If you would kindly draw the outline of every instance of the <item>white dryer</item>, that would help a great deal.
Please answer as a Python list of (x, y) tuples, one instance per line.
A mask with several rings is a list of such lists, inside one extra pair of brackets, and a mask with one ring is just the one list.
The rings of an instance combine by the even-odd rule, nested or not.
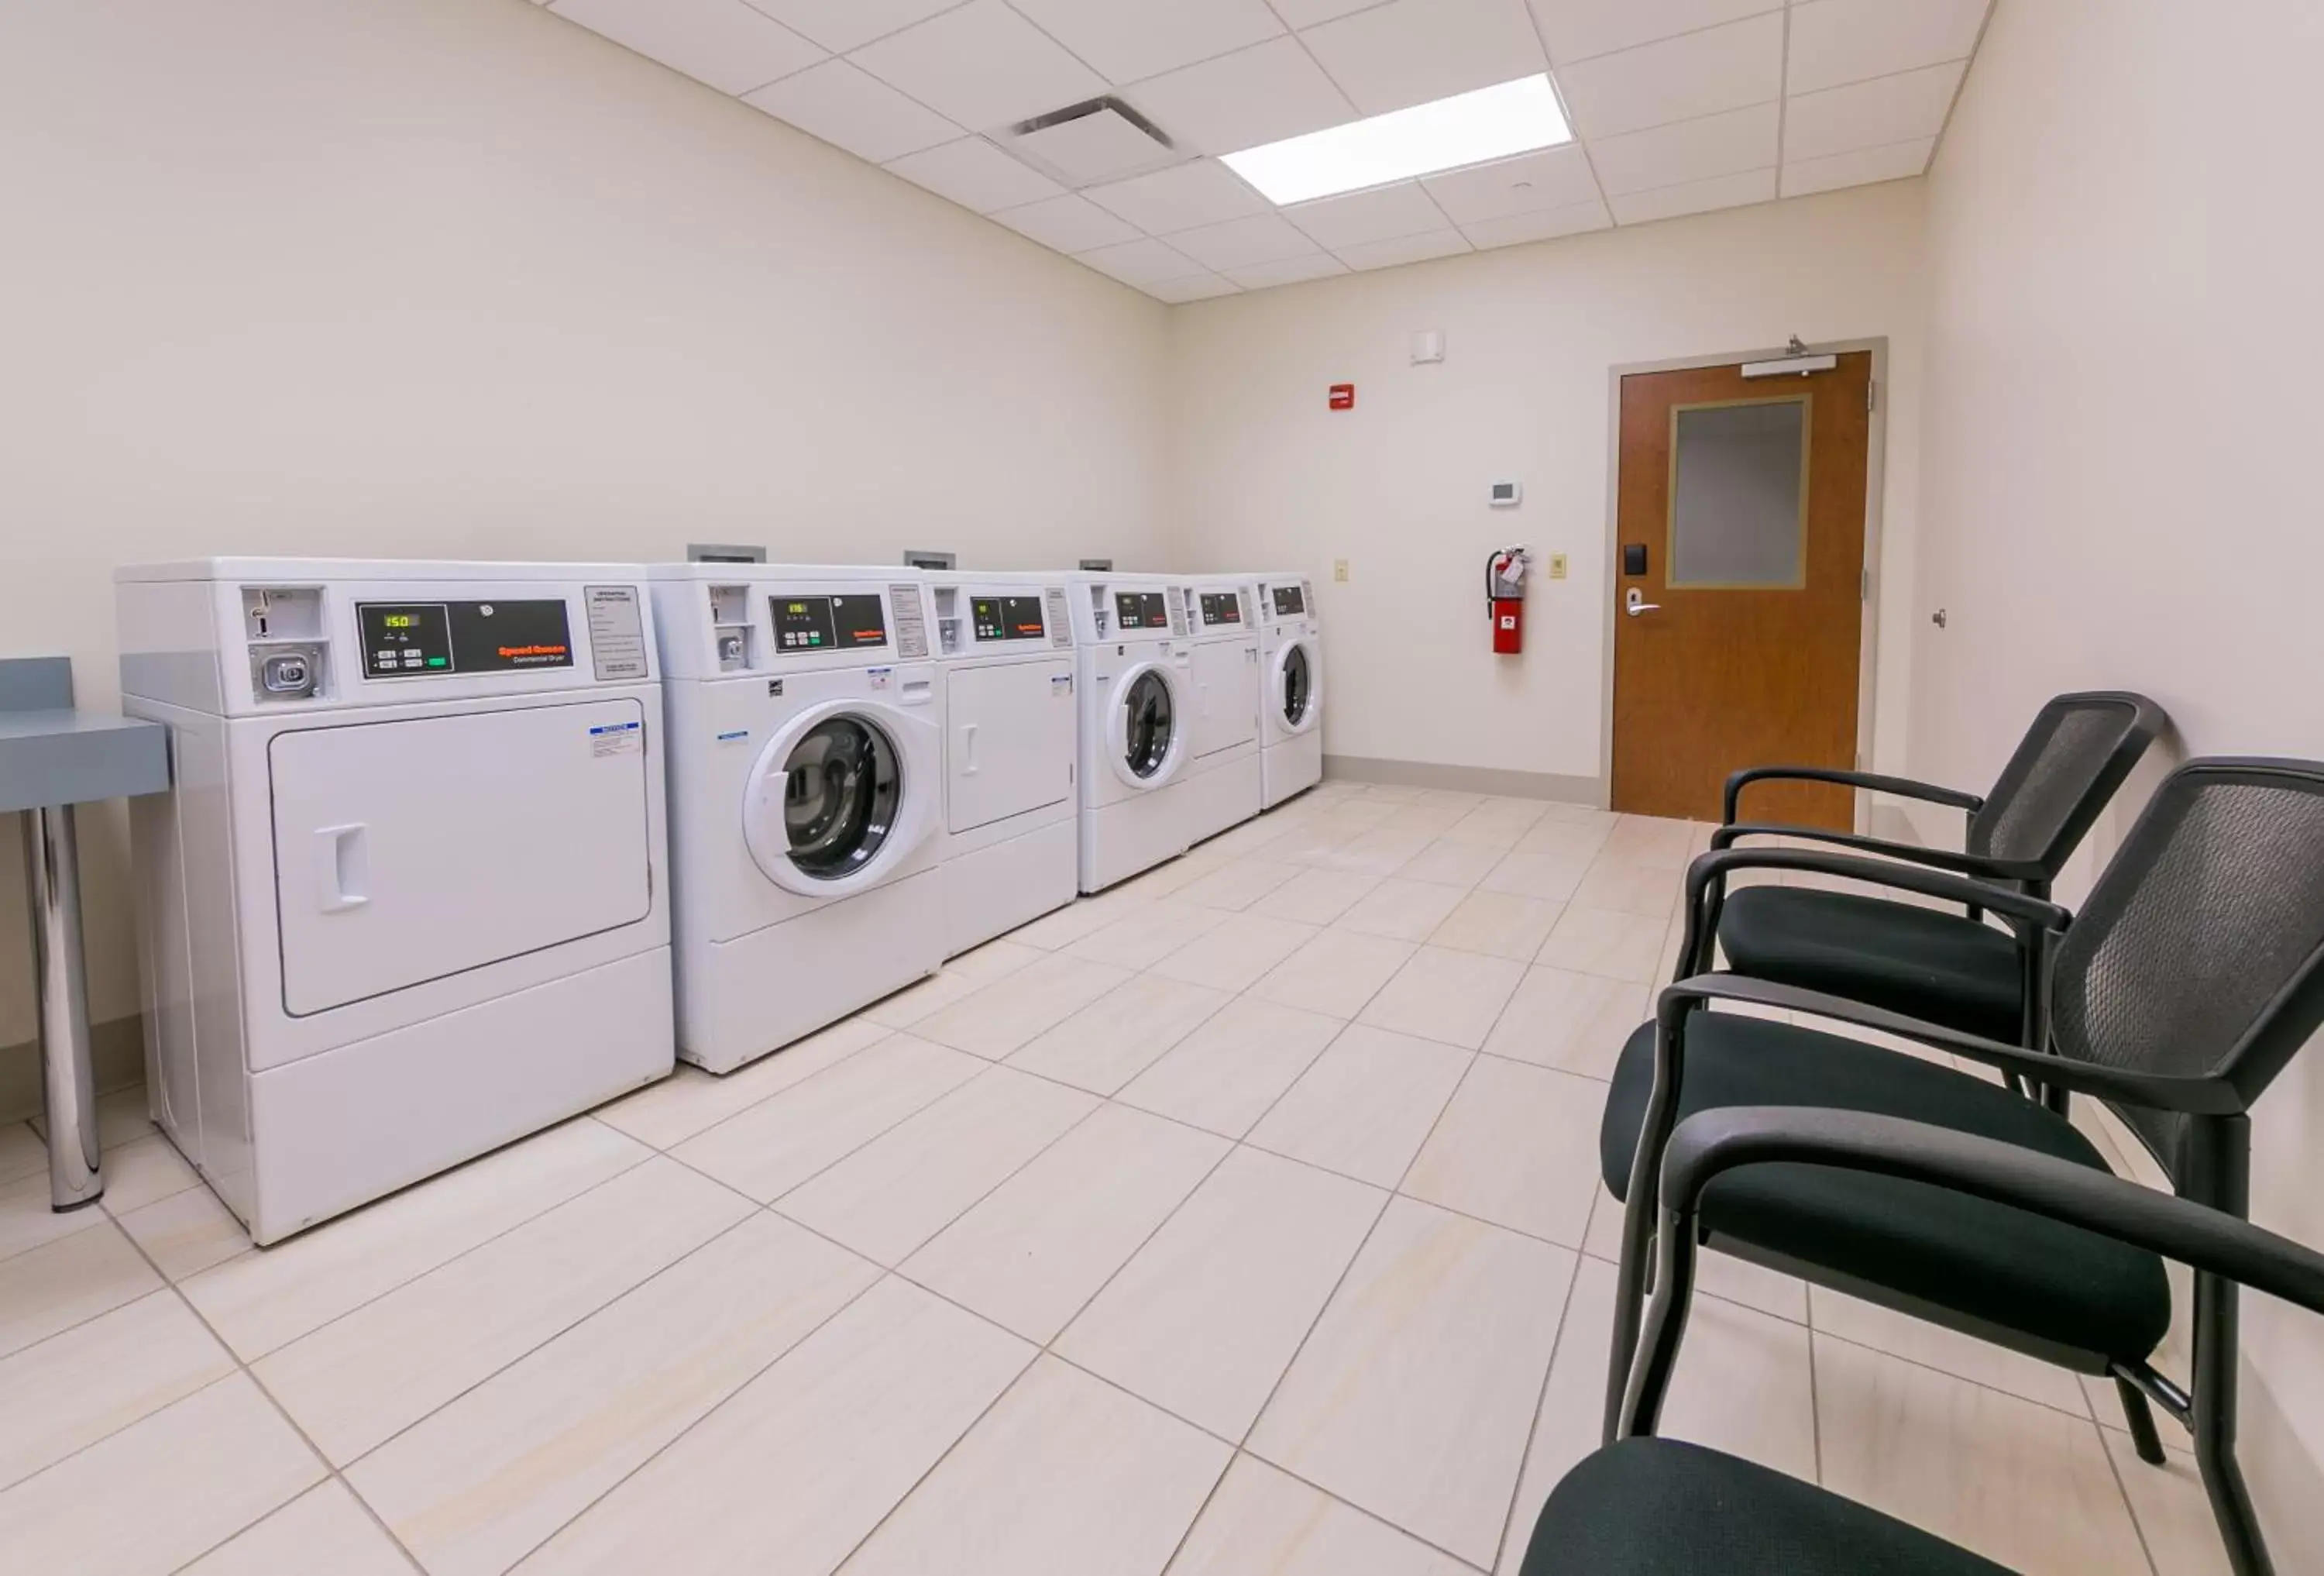
[(1193, 716), (1192, 654), (1186, 641), (1182, 585), (1159, 576), (1080, 572), (1068, 577), (1068, 601), (1076, 646), (1076, 687), (1079, 693), (1080, 889), (1092, 894), (1185, 852), (1190, 843), (1182, 779)]
[(1074, 900), (1078, 889), (1077, 717), (1074, 647), (1065, 576), (1019, 576), (944, 571), (928, 574), (945, 717), (943, 863), (945, 956), (956, 955)]
[(1260, 625), (1261, 778), (1263, 805), (1269, 809), (1321, 781), (1323, 768), (1322, 706), (1323, 672), (1320, 627), (1311, 583), (1295, 573), (1259, 575), (1252, 584)]
[(170, 729), (173, 789), (132, 804), (132, 851), (139, 897), (150, 1100), (155, 1118), (258, 1243), (268, 1243), (669, 1074), (672, 1064), (660, 699), (648, 597), (634, 567), (217, 558), (116, 571), (124, 711)]
[(1251, 603), (1251, 585), (1246, 577), (1211, 576), (1192, 577), (1180, 587), (1189, 641), (1193, 715), (1183, 776), (1188, 842), (1196, 843), (1258, 815), (1261, 808), (1260, 723), (1259, 701), (1259, 640)]
[(931, 654), (923, 576), (910, 569), (689, 563), (650, 569), (665, 670), (678, 1056), (715, 1072), (733, 1071), (914, 982), (941, 965), (945, 940), (937, 851), (941, 822), (943, 699)]

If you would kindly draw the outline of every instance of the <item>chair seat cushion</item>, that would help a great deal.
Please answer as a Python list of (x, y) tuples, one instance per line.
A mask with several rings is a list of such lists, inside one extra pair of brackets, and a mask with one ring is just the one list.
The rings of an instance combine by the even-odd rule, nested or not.
[[(1958, 1315), (1968, 1328), (1987, 1324), (2116, 1359), (2144, 1359), (2162, 1341), (2171, 1322), (2168, 1280), (2160, 1258), (2091, 1232), (1928, 1184), (1821, 1166), (1771, 1163), (1736, 1169), (1712, 1181), (1702, 1197), (1702, 1221), (1709, 1232), (1829, 1272), (1836, 1283), (1883, 1287)], [(2098, 1152), (2069, 1121), (1999, 1085), (1912, 1055), (1774, 1020), (1701, 1010), (1687, 1019), (1679, 1120), (1698, 1111), (1738, 1106), (1811, 1106), (1889, 1115), (1973, 1133), (2104, 1170)], [(1623, 1198), (1653, 1082), (1655, 1026), (1649, 1022), (1630, 1036), (1618, 1060), (1601, 1124), (1601, 1168), (1608, 1186)]]
[(1520, 1576), (2011, 1576), (2006, 1569), (1907, 1525), (1811, 1484), (1710, 1449), (1658, 1438), (1635, 1438), (1598, 1451), (1573, 1468), (1554, 1488), (1536, 1524)]
[(1800, 888), (1754, 886), (1728, 896), (1719, 920), (1719, 941), (1736, 973), (1834, 994), (2010, 1044), (2022, 1042), (2022, 964), (2011, 935), (1960, 915), (1855, 894)]

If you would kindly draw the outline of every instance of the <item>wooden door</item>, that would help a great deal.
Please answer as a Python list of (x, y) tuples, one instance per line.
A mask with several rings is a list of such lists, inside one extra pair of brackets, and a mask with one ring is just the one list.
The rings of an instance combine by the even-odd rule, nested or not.
[[(1746, 381), (1735, 364), (1627, 376), (1621, 383), (1618, 479), (1612, 806), (1630, 813), (1716, 821), (1728, 773), (1749, 765), (1856, 766), (1870, 417), (1871, 355), (1849, 353), (1831, 373)], [(1746, 818), (1849, 829), (1853, 824), (1852, 790), (1831, 785), (1780, 784), (1755, 788), (1743, 804)]]

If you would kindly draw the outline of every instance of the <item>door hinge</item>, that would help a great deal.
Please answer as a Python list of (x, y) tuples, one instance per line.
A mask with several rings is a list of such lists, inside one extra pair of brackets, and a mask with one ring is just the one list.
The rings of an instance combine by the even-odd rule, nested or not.
[(1860, 600), (1866, 604), (1869, 602), (1871, 582), (1868, 568), (1860, 571)]
[(1868, 380), (1867, 393), (1867, 408), (1868, 414), (1877, 410), (1877, 381)]

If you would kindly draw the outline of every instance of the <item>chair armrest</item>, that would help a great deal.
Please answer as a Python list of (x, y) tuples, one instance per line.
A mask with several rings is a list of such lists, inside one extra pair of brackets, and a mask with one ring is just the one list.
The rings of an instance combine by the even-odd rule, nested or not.
[(1769, 835), (1825, 843), (1886, 858), (1925, 865), (1988, 880), (2043, 880), (2047, 874), (2040, 865), (2032, 862), (1997, 861), (1965, 853), (1823, 829), (1776, 824), (1746, 824), (1723, 825), (1713, 832), (1710, 847), (1714, 853), (1733, 846), (1739, 838)]
[(1725, 783), (1722, 824), (1736, 823), (1742, 789), (1753, 782), (1783, 779), (1831, 783), (1923, 800), (1974, 813), (1984, 806), (1981, 797), (1914, 780), (1844, 770), (1800, 766), (1768, 766), (1743, 769), (1731, 774)]
[(2234, 1114), (2244, 1108), (2233, 1090), (2213, 1081), (2163, 1077), (2011, 1046), (1837, 996), (1734, 974), (1699, 975), (1665, 988), (1657, 1000), (1657, 1023), (1668, 1028), (1702, 1001), (1729, 1000), (1801, 1012), (1889, 1034), (1973, 1059), (2048, 1085), (2148, 1108), (2199, 1114)]
[(1659, 1198), (1667, 1210), (1691, 1217), (1698, 1212), (1703, 1188), (1720, 1174), (1748, 1164), (1785, 1163), (1825, 1166), (1893, 1176), (1952, 1189), (2089, 1230), (2324, 1313), (2324, 1255), (2223, 1212), (2125, 1181), (2108, 1173), (1994, 1139), (1896, 1118), (1828, 1108), (1729, 1107), (1701, 1112), (1679, 1124), (1665, 1152)]
[(2025, 926), (2062, 932), (2071, 922), (2070, 910), (2014, 889), (1973, 881), (1963, 877), (1895, 862), (1792, 849), (1729, 848), (1701, 854), (1691, 863), (1686, 879), (1686, 896), (1691, 912), (1699, 907), (1703, 891), (1716, 880), (1722, 891), (1727, 872), (1739, 869), (1795, 870), (1846, 878), (1910, 891), (1969, 907), (1981, 908)]

